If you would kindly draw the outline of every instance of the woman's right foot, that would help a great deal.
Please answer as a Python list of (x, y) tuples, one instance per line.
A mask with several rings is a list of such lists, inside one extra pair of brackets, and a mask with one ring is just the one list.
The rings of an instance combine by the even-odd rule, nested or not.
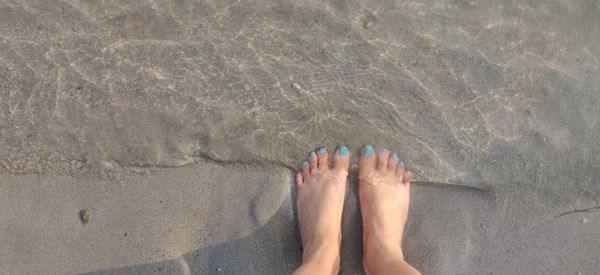
[(410, 196), (410, 174), (405, 168), (403, 161), (399, 160), (397, 154), (384, 149), (380, 153), (375, 153), (372, 145), (368, 145), (363, 148), (359, 163), (359, 194), (363, 228), (363, 235), (364, 255), (363, 262), (366, 272), (370, 274), (377, 273), (379, 263), (383, 262), (403, 260), (404, 256), (401, 247), (403, 232), (408, 215)]

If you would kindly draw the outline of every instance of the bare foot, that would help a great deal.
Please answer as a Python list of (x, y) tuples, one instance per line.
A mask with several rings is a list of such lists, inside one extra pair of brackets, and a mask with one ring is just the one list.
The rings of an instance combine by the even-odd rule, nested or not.
[(404, 163), (399, 160), (396, 153), (391, 154), (386, 148), (376, 154), (372, 146), (368, 145), (363, 148), (359, 163), (359, 194), (362, 220), (363, 224), (363, 238), (364, 254), (363, 263), (367, 274), (403, 274), (400, 270), (406, 271), (403, 267), (410, 267), (409, 271), (417, 271), (404, 262), (404, 257), (401, 247), (403, 232), (408, 215), (410, 196), (410, 174), (405, 170)]
[(299, 274), (337, 274), (339, 270), (341, 235), (341, 222), (346, 186), (346, 181), (348, 173), (349, 159), (348, 149), (344, 146), (340, 146), (333, 157), (333, 169), (328, 166), (328, 152), (322, 147), (315, 152), (309, 152), (308, 161), (303, 162), (303, 168), (296, 176), (298, 217), (303, 246), (303, 265), (294, 273)]

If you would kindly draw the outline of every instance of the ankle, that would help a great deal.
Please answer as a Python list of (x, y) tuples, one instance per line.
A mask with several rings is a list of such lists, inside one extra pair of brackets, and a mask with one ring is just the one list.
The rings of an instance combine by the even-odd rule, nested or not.
[(329, 271), (333, 274), (337, 274), (339, 270), (340, 262), (340, 248), (339, 244), (332, 243), (328, 244), (322, 244), (317, 246), (309, 247), (305, 247), (303, 254), (302, 261), (302, 265), (307, 265), (318, 266), (320, 270)]
[(404, 259), (404, 257), (400, 242), (392, 241), (387, 241), (375, 240), (367, 238), (364, 241), (364, 260), (366, 264), (376, 261), (386, 261), (398, 259)]
[(401, 246), (402, 238), (398, 236), (397, 232), (390, 233), (390, 230), (386, 229), (384, 230), (380, 228), (376, 229), (376, 230), (365, 228), (363, 232), (363, 241), (365, 250), (379, 251), (383, 252), (388, 251), (391, 253), (402, 253)]
[(373, 247), (369, 248), (365, 247), (364, 251), (363, 260), (363, 266), (367, 274), (381, 274), (385, 269), (382, 270), (382, 267), (386, 267), (393, 266), (393, 263), (403, 262), (404, 258), (403, 253), (400, 247), (393, 247), (390, 246), (386, 247)]

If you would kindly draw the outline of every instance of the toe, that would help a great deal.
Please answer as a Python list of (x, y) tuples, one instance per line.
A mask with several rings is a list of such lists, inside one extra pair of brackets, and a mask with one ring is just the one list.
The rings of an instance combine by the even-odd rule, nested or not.
[(297, 186), (299, 186), (303, 184), (303, 174), (299, 172), (298, 172), (295, 177), (295, 179)]
[(342, 145), (337, 150), (333, 157), (333, 166), (335, 170), (340, 171), (348, 171), (349, 163), (349, 152), (347, 147)]
[(409, 171), (405, 170), (403, 176), (403, 183), (409, 185), (411, 183), (412, 179), (412, 173)]
[(301, 171), (303, 178), (309, 175), (310, 175), (310, 169), (309, 162), (306, 160), (304, 160), (301, 165)]
[(311, 151), (308, 155), (308, 160), (311, 173), (317, 170), (317, 155), (316, 153)]
[(373, 147), (370, 145), (365, 145), (367, 146), (363, 147), (359, 161), (359, 178), (362, 177), (367, 177), (367, 178), (371, 176), (375, 168), (375, 156)]
[(392, 172), (394, 172), (398, 163), (399, 159), (398, 155), (395, 152), (391, 154), (389, 159), (388, 162), (387, 169)]
[(390, 156), (390, 153), (388, 149), (383, 149), (377, 156), (377, 169), (380, 170), (387, 170), (388, 160)]
[(405, 165), (403, 160), (400, 160), (396, 167), (395, 174), (395, 176), (401, 179), (402, 179), (403, 175), (405, 171)]
[(327, 150), (323, 147), (319, 147), (317, 150), (317, 158), (318, 162), (317, 167), (320, 171), (326, 171), (328, 168), (328, 154)]

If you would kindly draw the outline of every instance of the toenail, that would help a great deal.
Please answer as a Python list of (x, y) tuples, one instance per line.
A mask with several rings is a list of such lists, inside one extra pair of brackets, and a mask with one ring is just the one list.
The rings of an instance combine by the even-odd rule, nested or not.
[(322, 154), (326, 152), (326, 149), (323, 147), (319, 147), (318, 150), (319, 154)]
[(400, 164), (401, 166), (405, 166), (404, 161), (402, 160), (400, 160)]
[(338, 152), (340, 156), (344, 156), (347, 155), (348, 151), (347, 147), (345, 146), (341, 146), (338, 148)]
[(370, 145), (366, 145), (363, 149), (363, 154), (366, 156), (368, 156), (372, 154), (373, 152), (373, 147)]
[(393, 153), (392, 156), (392, 160), (398, 160), (398, 156), (397, 153)]
[(308, 161), (304, 160), (301, 165), (303, 167), (309, 166), (308, 165)]
[(316, 157), (316, 153), (311, 151), (308, 155), (310, 159), (311, 158)]
[(385, 147), (382, 151), (382, 153), (386, 153), (390, 151), (386, 148)]

